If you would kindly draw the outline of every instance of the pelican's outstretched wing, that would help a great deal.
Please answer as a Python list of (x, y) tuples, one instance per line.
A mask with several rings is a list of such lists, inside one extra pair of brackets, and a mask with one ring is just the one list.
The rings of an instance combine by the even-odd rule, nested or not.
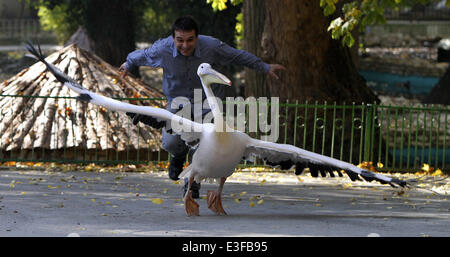
[(245, 158), (250, 160), (255, 157), (258, 157), (265, 160), (268, 165), (275, 166), (281, 166), (282, 169), (291, 169), (295, 164), (296, 174), (300, 175), (305, 168), (309, 168), (312, 176), (316, 178), (320, 172), (322, 177), (327, 176), (327, 172), (331, 177), (335, 177), (334, 170), (338, 173), (339, 176), (343, 176), (341, 170), (345, 171), (352, 181), (361, 180), (361, 177), (368, 181), (376, 180), (383, 184), (388, 183), (395, 188), (395, 184), (405, 187), (408, 182), (379, 174), (360, 168), (349, 163), (299, 148), (291, 145), (273, 143), (255, 139), (251, 139), (247, 146), (245, 154)]
[(203, 129), (203, 125), (179, 116), (164, 109), (147, 106), (140, 106), (122, 102), (117, 100), (94, 93), (86, 89), (55, 66), (47, 62), (44, 57), (39, 46), (38, 45), (39, 53), (32, 44), (28, 41), (25, 47), (36, 59), (44, 63), (48, 69), (56, 78), (59, 81), (80, 95), (77, 99), (87, 102), (104, 107), (104, 108), (115, 111), (137, 113), (146, 115), (168, 121), (165, 124), (177, 124), (176, 128), (171, 127), (172, 131), (191, 141), (200, 138), (200, 133)]

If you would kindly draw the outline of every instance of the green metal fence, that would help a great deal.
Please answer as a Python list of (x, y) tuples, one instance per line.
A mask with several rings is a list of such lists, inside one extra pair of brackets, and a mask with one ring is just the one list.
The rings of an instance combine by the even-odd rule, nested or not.
[(366, 161), (372, 161), (375, 166), (378, 162), (385, 170), (420, 170), (423, 164), (426, 163), (437, 168), (448, 169), (450, 161), (450, 145), (449, 141), (450, 131), (449, 116), (450, 108), (439, 106), (398, 106), (373, 104), (349, 105), (344, 104), (340, 105), (323, 103), (305, 103), (301, 104), (297, 102), (292, 104), (286, 103), (281, 106), (280, 113), (285, 113), (280, 118), (285, 121), (281, 124), (285, 132), (283, 141), (319, 153), (356, 164)]
[[(356, 164), (366, 161), (382, 164), (385, 170), (419, 170), (424, 163), (446, 171), (450, 165), (450, 118), (450, 108), (439, 106), (396, 106), (373, 104), (300, 103), (287, 101), (279, 104), (279, 132), (278, 143), (288, 143), (312, 151)], [(0, 135), (0, 163), (11, 162), (51, 162), (74, 163), (99, 163), (110, 164), (127, 163), (132, 164), (168, 161), (168, 154), (161, 149), (160, 138), (153, 138), (146, 136), (144, 140), (139, 141), (129, 138), (120, 142), (106, 143), (101, 140), (119, 138), (120, 134), (132, 130), (137, 130), (137, 134), (143, 135), (150, 134), (149, 130), (134, 126), (129, 119), (120, 121), (117, 113), (103, 110), (95, 106), (89, 105), (88, 109), (104, 120), (118, 120), (112, 125), (107, 124), (98, 128), (104, 136), (95, 138), (95, 142), (84, 141), (79, 145), (65, 143), (52, 149), (44, 147), (34, 147), (33, 144), (25, 149), (20, 147), (26, 126), (18, 128), (11, 126), (5, 128), (4, 121), (8, 119), (20, 119), (24, 122), (33, 118), (33, 111), (23, 111), (31, 106), (25, 105), (20, 113), (13, 112), (4, 106), (0, 110), (0, 130), (8, 134)], [(50, 131), (56, 135), (67, 136), (67, 132), (76, 135), (77, 131), (74, 127), (86, 120), (87, 111), (83, 112), (77, 107), (80, 103), (70, 97), (47, 97), (56, 101), (64, 98), (67, 104), (73, 104), (72, 115), (62, 116), (58, 119), (67, 119), (66, 125), (63, 129), (56, 126)], [(247, 106), (245, 130), (252, 136), (258, 138), (268, 133), (263, 130), (249, 131), (251, 125), (248, 121), (252, 114)], [(0, 99), (12, 98), (16, 101), (31, 96), (22, 96), (0, 95)], [(153, 99), (116, 98), (122, 101), (145, 101)], [(53, 111), (49, 111), (47, 115), (58, 115)], [(261, 115), (257, 107), (257, 118)], [(14, 144), (19, 147), (11, 148)], [(68, 130), (63, 132), (58, 129)], [(264, 164), (260, 161), (256, 164)]]

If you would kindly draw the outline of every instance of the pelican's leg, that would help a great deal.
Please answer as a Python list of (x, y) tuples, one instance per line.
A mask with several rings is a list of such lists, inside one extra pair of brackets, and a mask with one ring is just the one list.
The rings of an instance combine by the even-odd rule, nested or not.
[(215, 213), (219, 215), (222, 214), (226, 215), (226, 213), (222, 205), (221, 196), (223, 187), (226, 180), (226, 178), (221, 178), (220, 181), (219, 187), (217, 191), (211, 191), (209, 190), (207, 194), (207, 198), (208, 208), (212, 210)]
[(199, 204), (193, 199), (192, 194), (191, 187), (194, 180), (193, 176), (192, 178), (191, 176), (188, 181), (188, 189), (184, 197), (184, 201), (186, 213), (189, 216), (194, 216), (192, 215), (199, 216)]

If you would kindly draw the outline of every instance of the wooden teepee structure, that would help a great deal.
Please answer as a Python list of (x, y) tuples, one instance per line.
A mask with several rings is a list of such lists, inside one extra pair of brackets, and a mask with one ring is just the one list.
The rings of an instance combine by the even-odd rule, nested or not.
[[(51, 73), (47, 71), (45, 65), (39, 62), (0, 84), (0, 160), (15, 158), (26, 160), (51, 159), (55, 158), (69, 160), (78, 159), (89, 160), (94, 158), (98, 160), (112, 159), (117, 160), (125, 158), (136, 161), (136, 156), (147, 159), (151, 154), (160, 149), (160, 132), (147, 126), (134, 126), (125, 113), (114, 112), (89, 104), (84, 103), (69, 97), (77, 97), (76, 93), (61, 85)], [(131, 77), (121, 78), (118, 70), (91, 53), (72, 44), (50, 55), (46, 59), (88, 89), (94, 92), (113, 98), (163, 98), (162, 93), (155, 89)], [(130, 100), (133, 104), (163, 107), (166, 101), (150, 100)]]

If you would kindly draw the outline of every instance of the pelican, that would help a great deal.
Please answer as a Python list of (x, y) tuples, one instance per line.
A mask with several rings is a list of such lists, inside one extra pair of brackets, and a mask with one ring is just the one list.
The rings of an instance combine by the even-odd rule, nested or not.
[(151, 116), (160, 120), (166, 120), (166, 128), (170, 122), (181, 125), (181, 129), (171, 129), (188, 142), (199, 140), (197, 147), (190, 164), (178, 177), (188, 177), (188, 189), (184, 197), (185, 212), (189, 216), (199, 216), (199, 205), (192, 197), (191, 186), (194, 181), (198, 182), (208, 178), (216, 179), (220, 182), (217, 191), (207, 191), (207, 200), (208, 208), (218, 215), (226, 214), (222, 204), (221, 195), (226, 180), (235, 170), (237, 165), (244, 159), (251, 160), (256, 157), (263, 159), (271, 166), (279, 166), (283, 169), (290, 169), (295, 166), (295, 174), (300, 175), (307, 166), (312, 174), (316, 178), (319, 173), (323, 176), (329, 174), (333, 178), (336, 171), (341, 178), (343, 169), (352, 181), (358, 180), (377, 181), (383, 184), (398, 185), (404, 187), (409, 184), (405, 181), (390, 177), (363, 169), (349, 163), (302, 149), (291, 145), (274, 143), (255, 139), (240, 131), (232, 129), (225, 123), (217, 101), (211, 89), (210, 84), (215, 83), (226, 85), (231, 85), (231, 81), (224, 75), (216, 71), (207, 63), (200, 64), (198, 68), (197, 73), (200, 79), (214, 118), (214, 122), (201, 124), (179, 116), (163, 109), (146, 106), (139, 106), (122, 102), (91, 92), (83, 87), (53, 65), (47, 62), (41, 52), (39, 46), (39, 53), (29, 41), (25, 48), (37, 59), (45, 64), (50, 72), (63, 84), (79, 94), (78, 99), (87, 102), (115, 111), (137, 113)]

